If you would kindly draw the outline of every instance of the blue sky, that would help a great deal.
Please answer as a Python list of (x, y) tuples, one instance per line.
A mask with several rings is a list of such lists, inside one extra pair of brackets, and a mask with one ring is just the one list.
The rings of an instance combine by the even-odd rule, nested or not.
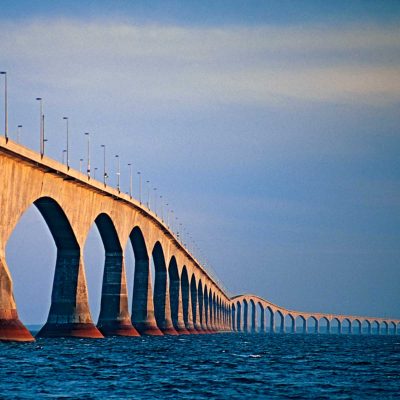
[[(37, 149), (37, 95), (44, 98), (49, 155), (60, 160), (64, 141), (63, 115), (71, 117), (72, 162), (76, 167), (84, 153), (84, 131), (92, 132), (93, 165), (101, 167), (100, 143), (107, 143), (110, 169), (116, 168), (112, 156), (119, 153), (123, 165), (122, 184), (128, 190), (126, 163), (131, 162), (170, 204), (200, 248), (200, 252), (232, 293), (253, 292), (287, 308), (355, 314), (400, 316), (400, 250), (400, 136), (400, 2), (394, 1), (177, 2), (84, 2), (3, 2), (1, 17), (0, 67), (9, 73), (11, 135), (15, 135), (15, 126), (23, 124), (22, 143)], [(7, 260), (14, 279), (18, 306), (24, 322), (41, 322), (47, 313), (54, 262), (54, 248), (45, 259), (35, 249), (53, 246), (39, 215), (32, 208), (24, 216), (7, 246)], [(84, 249), (90, 299), (94, 316), (98, 311), (102, 262), (100, 241), (94, 229)], [(128, 264), (133, 262), (127, 252)]]

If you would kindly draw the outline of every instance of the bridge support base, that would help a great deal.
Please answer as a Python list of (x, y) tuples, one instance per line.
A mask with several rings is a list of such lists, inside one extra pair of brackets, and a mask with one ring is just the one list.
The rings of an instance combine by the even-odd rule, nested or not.
[(51, 323), (46, 323), (39, 332), (36, 336), (39, 337), (46, 337), (50, 338), (61, 337), (89, 338), (98, 339), (104, 337), (100, 331), (96, 327), (93, 323), (65, 323), (61, 324)]
[(106, 323), (96, 326), (104, 336), (117, 336), (136, 337), (140, 336), (139, 332), (133, 327), (131, 323), (123, 321), (113, 321), (115, 322)]
[(132, 323), (136, 330), (138, 331), (140, 335), (153, 336), (163, 336), (162, 332), (158, 327), (156, 323), (154, 316), (153, 318), (147, 318), (146, 320), (139, 322), (132, 319)]
[(29, 331), (22, 323), (18, 318), (16, 310), (12, 310), (7, 312), (0, 311), (0, 341), (30, 342), (35, 340), (31, 333)]

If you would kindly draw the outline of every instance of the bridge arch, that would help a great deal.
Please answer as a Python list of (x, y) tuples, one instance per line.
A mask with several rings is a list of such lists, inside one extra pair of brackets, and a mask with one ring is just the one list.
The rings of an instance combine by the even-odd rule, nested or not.
[(342, 332), (346, 334), (352, 334), (352, 323), (350, 319), (348, 318), (343, 318), (342, 323)]
[(312, 315), (308, 317), (306, 322), (307, 324), (308, 334), (311, 329), (311, 332), (317, 334), (319, 331), (319, 322), (317, 317), (313, 315)]
[[(362, 324), (360, 320), (360, 319), (357, 318), (353, 320), (353, 328), (352, 333), (356, 333), (360, 335), (362, 334)], [(357, 329), (356, 331), (356, 327), (357, 325)]]
[(296, 333), (301, 325), (301, 333), (305, 334), (306, 332), (307, 334), (306, 320), (303, 315), (297, 315), (295, 319)]
[[(38, 334), (38, 336), (43, 336), (47, 337), (68, 335), (66, 336), (92, 337), (103, 337), (93, 324), (89, 308), (87, 288), (82, 253), (71, 224), (60, 204), (51, 197), (41, 197), (33, 202), (43, 217), (51, 233), (57, 248), (57, 254), (49, 315), (47, 321)], [(66, 321), (61, 329), (58, 323), (59, 320)]]
[(321, 333), (325, 333), (329, 334), (331, 331), (331, 323), (328, 317), (327, 316), (323, 316), (318, 320), (319, 332)]

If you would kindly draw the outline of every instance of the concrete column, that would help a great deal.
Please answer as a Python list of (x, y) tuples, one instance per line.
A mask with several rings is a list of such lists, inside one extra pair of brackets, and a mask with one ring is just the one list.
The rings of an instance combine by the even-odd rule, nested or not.
[(241, 307), (237, 306), (236, 311), (236, 328), (237, 332), (241, 332), (242, 331), (241, 314)]
[(103, 279), (101, 303), (101, 309), (97, 326), (103, 335), (112, 336), (139, 336), (139, 334), (132, 324), (128, 308), (128, 299), (126, 283), (125, 266), (123, 254), (119, 252), (117, 253), (106, 253)]
[(178, 335), (178, 333), (175, 329), (172, 322), (170, 303), (170, 299), (169, 286), (166, 280), (165, 281), (165, 293), (164, 308), (165, 308), (163, 313), (164, 317), (162, 320), (157, 321), (157, 323), (160, 329), (164, 334), (171, 335)]
[[(192, 307), (195, 311), (195, 315), (193, 315), (194, 329), (199, 333), (204, 333), (201, 326), (200, 319), (200, 308), (198, 298), (198, 292), (196, 288), (195, 288), (193, 293), (191, 292), (192, 303)], [(194, 306), (193, 304), (194, 301)]]
[(188, 304), (187, 317), (187, 321), (185, 321), (186, 328), (189, 333), (194, 334), (198, 334), (198, 332), (195, 328), (193, 320), (192, 300), (191, 297), (190, 289), (190, 285), (189, 284), (188, 291)]
[(156, 322), (154, 308), (152, 284), (149, 264), (149, 260), (142, 259), (144, 260), (136, 260), (135, 264), (134, 285), (132, 303), (132, 323), (140, 334), (147, 335), (158, 336), (163, 335)]
[(257, 318), (256, 312), (257, 314), (256, 309), (256, 307), (250, 306), (252, 307), (252, 311), (251, 328), (251, 332), (254, 333), (256, 332), (256, 316)]
[(342, 334), (342, 322), (340, 321), (338, 321), (338, 334)]
[(51, 305), (47, 321), (39, 332), (37, 336), (46, 337), (70, 337), (93, 338), (102, 338), (103, 336), (97, 328), (93, 324), (89, 309), (88, 300), (87, 288), (84, 270), (83, 257), (78, 250), (58, 249), (54, 279), (52, 292)]
[(330, 334), (331, 332), (331, 324), (329, 320), (327, 322), (327, 334)]
[(248, 328), (248, 308), (249, 308), (248, 304), (244, 303), (244, 308), (243, 325), (243, 331), (247, 333), (248, 333), (249, 329)]
[(12, 280), (6, 262), (4, 250), (0, 250), (0, 341), (14, 341), (25, 342), (34, 341), (33, 337), (26, 327), (22, 323), (19, 319), (13, 294), (13, 289)]
[(204, 302), (204, 294), (203, 297), (201, 300), (199, 298), (199, 303), (201, 302), (200, 306), (201, 316), (200, 322), (203, 332), (208, 333), (209, 333), (207, 326), (206, 319), (206, 314)]
[(179, 334), (189, 334), (189, 332), (186, 328), (186, 327), (183, 316), (182, 288), (180, 283), (179, 285), (179, 290), (178, 307), (177, 320), (174, 325), (174, 326), (176, 330)]
[(265, 311), (263, 307), (261, 307), (261, 313), (260, 318), (261, 322), (259, 332), (264, 333), (265, 333), (266, 328), (265, 319)]
[(283, 315), (280, 322), (280, 333), (285, 333), (285, 318)]
[(296, 332), (296, 323), (295, 318), (292, 318), (292, 333), (295, 334)]
[(274, 312), (271, 312), (270, 315), (270, 333), (275, 333), (275, 323)]
[(303, 334), (307, 334), (308, 333), (307, 326), (307, 319), (304, 318), (303, 321)]
[(319, 332), (319, 321), (317, 320), (315, 320), (315, 334), (318, 334)]

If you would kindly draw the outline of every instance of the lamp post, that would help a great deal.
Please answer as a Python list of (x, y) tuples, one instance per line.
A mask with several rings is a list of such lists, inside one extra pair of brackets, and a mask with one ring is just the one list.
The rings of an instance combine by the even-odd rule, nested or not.
[(139, 171), (137, 172), (139, 179), (139, 201), (141, 205), (142, 202), (142, 181), (141, 172)]
[(148, 180), (146, 181), (147, 191), (147, 207), (149, 210), (150, 206), (150, 184), (149, 186), (150, 181)]
[(37, 97), (36, 100), (39, 101), (40, 105), (40, 154), (42, 158), (44, 154), (44, 129), (43, 124), (44, 126), (43, 109), (43, 99), (39, 97)]
[(67, 169), (69, 169), (69, 118), (67, 117), (63, 117), (63, 121), (64, 119), (66, 122), (66, 161)]
[(84, 158), (80, 158), (79, 171), (82, 172), (82, 164), (84, 160), (82, 159)]
[(64, 148), (62, 151), (62, 164), (65, 164), (65, 157), (66, 151)]
[(120, 160), (119, 155), (115, 155), (115, 157), (117, 160), (117, 174), (116, 172), (117, 178), (117, 190), (120, 191)]
[(132, 197), (132, 164), (130, 163), (128, 163), (129, 168), (130, 172), (130, 175), (129, 180), (130, 178), (129, 193), (131, 199)]
[(163, 222), (163, 203), (162, 199), (163, 201), (163, 197), (164, 196), (160, 195), (160, 200), (161, 211), (160, 213), (161, 219)]
[(106, 171), (106, 145), (102, 144), (101, 146), (103, 149), (103, 181), (105, 187), (106, 185), (106, 178), (108, 177)]
[(3, 81), (5, 82), (4, 87), (4, 114), (5, 112), (4, 121), (4, 135), (7, 143), (8, 139), (8, 102), (7, 83), (7, 72), (5, 71), (0, 71), (0, 75), (4, 75), (5, 80)]
[(154, 192), (154, 211), (157, 216), (157, 188), (153, 188)]
[(17, 128), (17, 142), (19, 145), (20, 141), (20, 138), (21, 130), (23, 126), (24, 125), (18, 125)]
[(96, 179), (96, 173), (98, 169), (96, 166), (94, 169), (94, 174), (93, 178)]
[(87, 132), (85, 132), (85, 136), (87, 136), (87, 175), (89, 179), (90, 177), (90, 170), (91, 172), (90, 165), (90, 134)]

